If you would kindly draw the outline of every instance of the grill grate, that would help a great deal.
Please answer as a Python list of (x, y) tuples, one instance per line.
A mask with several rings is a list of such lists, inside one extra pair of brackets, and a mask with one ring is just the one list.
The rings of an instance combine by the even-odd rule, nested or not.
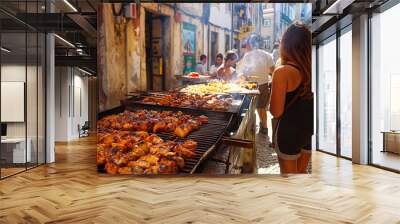
[[(182, 141), (189, 139), (195, 140), (197, 142), (196, 155), (192, 158), (185, 159), (185, 167), (179, 171), (182, 173), (194, 173), (197, 168), (204, 159), (206, 159), (209, 154), (220, 145), (222, 136), (224, 135), (233, 117), (234, 114), (214, 111), (201, 111), (194, 109), (180, 108), (166, 107), (155, 105), (149, 105), (132, 103), (125, 107), (127, 109), (133, 111), (143, 109), (161, 111), (169, 110), (172, 111), (180, 111), (195, 116), (205, 115), (208, 116), (208, 123), (203, 125), (197, 130), (191, 133), (183, 139), (179, 138), (172, 133), (157, 133), (157, 135), (165, 140), (172, 140), (179, 139)], [(99, 114), (99, 118), (108, 115), (122, 112), (125, 108), (123, 106), (118, 108), (103, 112)], [(101, 166), (97, 169), (101, 170)]]

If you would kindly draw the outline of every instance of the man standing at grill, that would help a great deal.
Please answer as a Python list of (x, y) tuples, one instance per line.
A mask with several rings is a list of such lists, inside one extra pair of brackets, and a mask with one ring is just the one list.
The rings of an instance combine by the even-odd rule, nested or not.
[(261, 39), (257, 34), (253, 34), (246, 38), (242, 46), (246, 49), (246, 52), (241, 60), (237, 63), (237, 71), (240, 76), (240, 78), (249, 81), (253, 81), (258, 83), (260, 94), (257, 100), (257, 111), (260, 118), (260, 132), (264, 134), (268, 135), (267, 118), (267, 107), (269, 103), (270, 95), (270, 78), (273, 72), (274, 68), (274, 62), (272, 56), (267, 52), (258, 48)]

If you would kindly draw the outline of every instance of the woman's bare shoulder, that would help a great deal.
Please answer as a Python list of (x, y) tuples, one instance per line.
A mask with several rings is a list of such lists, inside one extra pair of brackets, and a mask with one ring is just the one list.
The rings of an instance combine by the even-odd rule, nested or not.
[(280, 65), (276, 66), (276, 67), (274, 71), (280, 71), (278, 72), (289, 71), (297, 71), (293, 66), (287, 65)]
[(273, 77), (279, 78), (283, 78), (287, 76), (289, 69), (288, 71), (288, 66), (282, 65), (278, 65), (280, 66), (275, 67), (273, 74)]
[(273, 73), (273, 75), (279, 76), (282, 77), (282, 76), (284, 77), (288, 77), (292, 75), (294, 73), (298, 73), (297, 69), (293, 68), (292, 66), (286, 65), (280, 65), (276, 67)]

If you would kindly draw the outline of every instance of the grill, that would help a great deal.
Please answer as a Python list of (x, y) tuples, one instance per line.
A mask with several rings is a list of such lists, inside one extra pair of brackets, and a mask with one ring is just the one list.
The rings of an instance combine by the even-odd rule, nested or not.
[[(198, 110), (185, 108), (164, 107), (162, 106), (131, 103), (128, 105), (118, 107), (111, 110), (100, 113), (98, 117), (100, 119), (105, 116), (122, 112), (126, 109), (131, 111), (143, 109), (161, 111), (169, 110), (172, 111), (181, 111), (187, 114), (193, 115), (195, 116), (204, 115), (208, 116), (208, 123), (203, 125), (197, 130), (191, 133), (182, 140), (190, 139), (195, 140), (198, 144), (195, 157), (191, 158), (185, 159), (185, 168), (180, 169), (180, 173), (194, 173), (199, 166), (214, 150), (218, 148), (222, 141), (221, 140), (223, 136), (227, 131), (232, 123), (233, 115), (230, 113), (223, 112)], [(170, 140), (179, 139), (172, 133), (165, 133), (161, 132), (156, 134), (165, 140)], [(98, 169), (100, 172), (104, 172), (104, 167), (99, 166)]]

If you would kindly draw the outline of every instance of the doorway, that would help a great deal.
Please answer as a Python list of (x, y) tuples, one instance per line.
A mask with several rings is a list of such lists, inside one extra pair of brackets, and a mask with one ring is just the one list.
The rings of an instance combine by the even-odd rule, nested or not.
[(215, 63), (215, 59), (217, 54), (218, 54), (217, 50), (218, 52), (218, 33), (216, 32), (211, 32), (211, 41), (210, 39), (211, 46), (211, 50), (210, 54), (211, 64), (214, 65)]
[(161, 91), (166, 90), (166, 65), (165, 60), (166, 52), (165, 48), (167, 43), (166, 39), (167, 27), (169, 27), (169, 22), (168, 17), (164, 16), (148, 11), (146, 11), (145, 22), (145, 37), (146, 59), (147, 90)]

